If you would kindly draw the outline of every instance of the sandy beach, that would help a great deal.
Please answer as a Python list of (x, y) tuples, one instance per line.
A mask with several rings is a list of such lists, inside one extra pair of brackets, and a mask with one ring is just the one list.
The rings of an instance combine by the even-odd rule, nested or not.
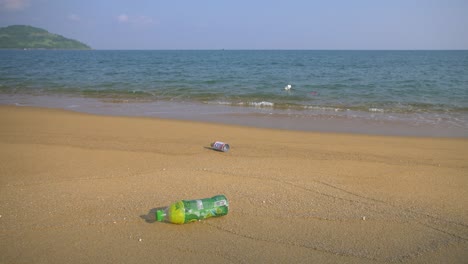
[[(0, 106), (0, 263), (334, 263), (466, 263), (468, 258), (468, 139), (376, 136), (344, 134), (300, 132), (149, 118), (100, 116), (42, 108)], [(166, 206), (178, 200), (210, 197), (223, 193), (230, 201), (230, 212), (226, 216), (183, 225), (155, 222), (154, 209)], [(216, 139), (230, 143), (232, 151), (225, 153), (210, 150), (207, 146)]]

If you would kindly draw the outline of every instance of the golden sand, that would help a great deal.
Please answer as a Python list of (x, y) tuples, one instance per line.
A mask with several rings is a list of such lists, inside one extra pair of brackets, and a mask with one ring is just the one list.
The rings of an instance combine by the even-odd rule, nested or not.
[[(57, 110), (6, 106), (0, 106), (0, 263), (326, 263), (468, 263), (468, 139), (461, 139), (371, 136), (286, 131), (171, 120), (99, 116)], [(224, 193), (230, 201), (230, 213), (226, 216), (183, 225), (154, 222), (154, 210), (178, 200), (209, 197)], [(220, 140), (230, 143), (232, 151), (225, 153), (209, 150), (209, 142)]]

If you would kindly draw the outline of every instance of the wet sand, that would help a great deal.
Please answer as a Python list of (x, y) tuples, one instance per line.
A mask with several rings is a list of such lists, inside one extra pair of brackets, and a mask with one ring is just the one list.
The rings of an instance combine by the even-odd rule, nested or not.
[[(239, 263), (466, 263), (468, 254), (468, 139), (376, 136), (288, 131), (151, 118), (99, 116), (58, 110), (0, 105), (0, 263), (176, 263), (180, 262)], [(217, 194), (225, 194), (231, 203), (228, 216), (183, 225), (154, 222), (154, 210), (179, 200), (209, 197)], [(207, 148), (214, 139), (229, 142), (232, 150), (224, 154)]]
[(343, 133), (390, 136), (415, 136), (453, 138), (468, 138), (468, 120), (463, 113), (452, 113), (450, 118), (443, 118), (437, 114), (424, 113), (414, 114), (380, 113), (370, 113), (351, 111), (314, 111), (287, 109), (277, 109), (273, 107), (247, 107), (227, 105), (205, 104), (191, 102), (169, 101), (141, 101), (135, 100), (76, 97), (61, 95), (0, 94), (0, 105), (5, 105), (50, 108), (61, 109), (84, 113), (113, 116), (146, 117), (216, 123), (273, 129), (327, 133)]

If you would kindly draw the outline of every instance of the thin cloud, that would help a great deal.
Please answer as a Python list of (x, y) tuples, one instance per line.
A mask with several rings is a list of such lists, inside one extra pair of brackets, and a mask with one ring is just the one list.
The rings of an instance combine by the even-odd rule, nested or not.
[(135, 19), (135, 23), (142, 24), (153, 24), (154, 22), (154, 20), (150, 17), (144, 16), (140, 16)]
[(81, 19), (78, 15), (74, 14), (70, 14), (68, 17), (69, 20), (74, 21), (80, 21)]
[(2, 10), (13, 11), (17, 11), (22, 10), (28, 7), (30, 4), (29, 0), (0, 0), (0, 9)]
[(117, 19), (117, 20), (122, 23), (126, 23), (130, 20), (129, 19), (128, 15), (124, 14), (122, 14), (118, 16)]
[(122, 14), (118, 16), (117, 15), (117, 20), (121, 23), (128, 23), (136, 25), (147, 25), (154, 24), (155, 22), (153, 18), (146, 16), (140, 15), (142, 16), (130, 16), (126, 14)]

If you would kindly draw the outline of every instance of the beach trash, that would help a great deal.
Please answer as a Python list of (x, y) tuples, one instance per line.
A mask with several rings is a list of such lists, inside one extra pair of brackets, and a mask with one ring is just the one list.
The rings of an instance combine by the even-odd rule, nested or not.
[(212, 150), (213, 149), (224, 152), (228, 152), (230, 149), (230, 148), (229, 144), (223, 142), (218, 141), (211, 143)]
[(229, 206), (227, 198), (223, 195), (217, 195), (210, 198), (199, 199), (193, 200), (184, 200), (178, 201), (172, 204), (167, 208), (156, 211), (156, 217), (157, 221), (161, 222), (165, 222), (177, 224), (181, 224), (198, 221), (208, 218), (213, 217), (217, 217), (227, 215)]

